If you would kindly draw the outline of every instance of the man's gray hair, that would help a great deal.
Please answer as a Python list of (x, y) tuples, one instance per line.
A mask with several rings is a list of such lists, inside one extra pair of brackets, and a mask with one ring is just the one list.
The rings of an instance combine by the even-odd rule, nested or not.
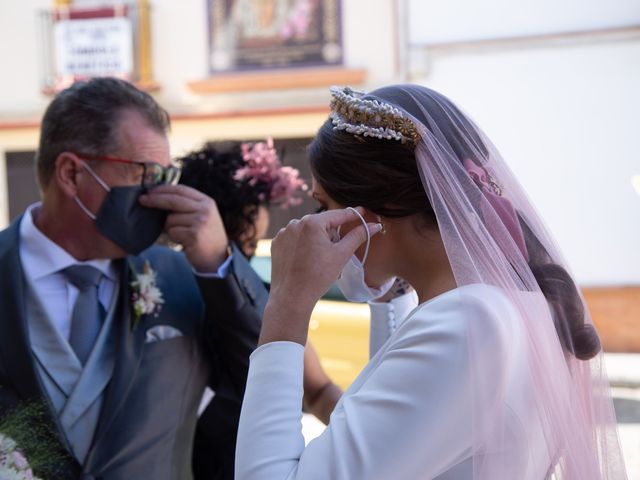
[(39, 146), (36, 156), (37, 175), (40, 188), (44, 190), (52, 178), (55, 168), (55, 161), (60, 154), (66, 151), (84, 153), (88, 155), (102, 156), (111, 154), (118, 149), (117, 128), (120, 116), (124, 111), (131, 110), (138, 112), (146, 121), (150, 127), (160, 133), (166, 133), (170, 125), (169, 115), (152, 97), (124, 80), (107, 77), (102, 77), (83, 82), (78, 82), (59, 93), (47, 108), (42, 121)]

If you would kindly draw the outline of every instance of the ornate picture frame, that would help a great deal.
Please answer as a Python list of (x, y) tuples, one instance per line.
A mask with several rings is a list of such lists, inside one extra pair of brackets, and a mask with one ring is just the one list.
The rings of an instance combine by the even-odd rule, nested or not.
[(343, 56), (341, 14), (341, 0), (207, 0), (209, 24), (209, 68), (210, 74), (257, 70), (319, 66), (342, 66)]

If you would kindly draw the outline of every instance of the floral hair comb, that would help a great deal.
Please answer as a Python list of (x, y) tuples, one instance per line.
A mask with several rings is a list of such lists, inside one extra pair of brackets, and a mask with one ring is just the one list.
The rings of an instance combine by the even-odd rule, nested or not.
[(329, 88), (332, 96), (330, 117), (335, 130), (343, 130), (351, 134), (384, 139), (397, 140), (403, 143), (417, 144), (420, 139), (420, 135), (411, 119), (401, 110), (389, 104), (374, 99), (370, 100), (364, 98), (365, 92), (353, 90), (349, 87), (338, 87)]
[(242, 143), (241, 148), (245, 166), (236, 171), (234, 179), (238, 181), (248, 181), (248, 185), (255, 186), (260, 182), (269, 186), (269, 195), (262, 194), (260, 200), (281, 204), (282, 208), (299, 205), (303, 200), (298, 196), (299, 192), (305, 192), (309, 189), (307, 185), (299, 176), (299, 170), (288, 166), (282, 166), (274, 147), (272, 138), (268, 138), (266, 142), (248, 143)]

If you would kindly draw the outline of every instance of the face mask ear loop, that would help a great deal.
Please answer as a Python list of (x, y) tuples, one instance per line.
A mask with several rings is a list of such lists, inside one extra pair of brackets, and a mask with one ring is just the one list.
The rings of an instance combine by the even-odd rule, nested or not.
[(111, 190), (109, 186), (92, 170), (86, 162), (82, 161), (83, 165), (87, 170), (100, 185), (102, 187), (108, 192)]
[(367, 259), (370, 246), (370, 243), (371, 239), (366, 220), (364, 218), (355, 208), (351, 207), (347, 207), (347, 209), (353, 211), (359, 218), (363, 224), (366, 230), (367, 236), (367, 241), (364, 256), (362, 262), (363, 267)]
[[(88, 165), (85, 161), (82, 161), (84, 167), (93, 177), (98, 183), (102, 187), (108, 192), (110, 192), (110, 188)], [(83, 211), (86, 215), (94, 221), (97, 219), (96, 215), (91, 212), (80, 200), (77, 195), (74, 196), (74, 200), (77, 204)]]
[(97, 217), (91, 212), (89, 210), (79, 199), (76, 195), (73, 200), (77, 203), (77, 204), (83, 211), (91, 220), (95, 221)]

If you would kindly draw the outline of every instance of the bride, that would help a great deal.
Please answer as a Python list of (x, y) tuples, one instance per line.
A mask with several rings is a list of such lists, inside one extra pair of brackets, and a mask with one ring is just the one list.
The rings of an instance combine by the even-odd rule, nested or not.
[[(345, 479), (349, 480), (404, 479), (626, 479), (599, 340), (580, 293), (559, 252), (524, 193), (494, 147), (473, 122), (443, 95), (421, 86), (401, 85), (382, 88), (366, 95), (347, 88), (332, 88), (331, 114), (308, 149), (314, 180), (313, 194), (325, 212), (295, 220), (279, 232), (272, 244), (272, 287), (264, 318), (259, 346), (252, 356), (237, 442), (236, 471), (237, 479)], [(303, 385), (303, 357), (310, 314), (316, 302), (335, 279), (348, 298), (364, 302), (384, 295), (398, 276), (414, 287), (419, 302), (405, 320), (390, 326), (388, 337), (335, 407), (326, 430), (305, 448), (300, 426)]]

